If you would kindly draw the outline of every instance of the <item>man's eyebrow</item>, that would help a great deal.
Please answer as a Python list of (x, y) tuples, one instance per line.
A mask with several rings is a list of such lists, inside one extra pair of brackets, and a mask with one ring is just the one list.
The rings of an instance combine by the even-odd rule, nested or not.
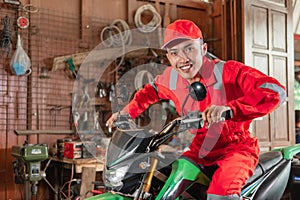
[(183, 47), (185, 48), (195, 45), (193, 43), (189, 43), (191, 44), (187, 44), (186, 46)]
[[(193, 43), (190, 43), (188, 44), (183, 47), (184, 49), (188, 47), (193, 46)], [(170, 48), (169, 51), (177, 51), (179, 49), (177, 48)]]

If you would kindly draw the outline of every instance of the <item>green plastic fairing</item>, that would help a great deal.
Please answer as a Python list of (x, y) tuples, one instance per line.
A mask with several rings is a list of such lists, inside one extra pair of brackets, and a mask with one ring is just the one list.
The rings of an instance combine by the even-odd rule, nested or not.
[(105, 193), (98, 195), (87, 198), (84, 200), (130, 200), (132, 199), (128, 197), (124, 197), (118, 194), (113, 194), (115, 193), (107, 192), (109, 193)]

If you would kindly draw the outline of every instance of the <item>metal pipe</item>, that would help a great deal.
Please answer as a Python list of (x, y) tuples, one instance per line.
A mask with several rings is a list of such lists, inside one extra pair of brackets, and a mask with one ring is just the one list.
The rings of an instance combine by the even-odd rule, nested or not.
[(43, 134), (60, 135), (66, 134), (71, 135), (75, 134), (74, 130), (14, 130), (14, 132), (18, 135), (26, 135)]

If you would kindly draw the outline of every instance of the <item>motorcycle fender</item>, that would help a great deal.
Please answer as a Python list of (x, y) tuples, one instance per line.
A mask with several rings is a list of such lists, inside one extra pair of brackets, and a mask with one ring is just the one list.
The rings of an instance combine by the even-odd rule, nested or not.
[(156, 198), (156, 200), (163, 200), (176, 199), (186, 190), (198, 179), (202, 179), (202, 181), (207, 182), (208, 184), (209, 180), (208, 178), (203, 176), (199, 177), (201, 170), (196, 166), (192, 163), (185, 159), (178, 159), (173, 163), (172, 167), (172, 171), (168, 179), (164, 185), (164, 186)]
[(84, 200), (131, 200), (132, 198), (120, 196), (122, 195), (118, 194), (117, 194), (109, 192), (107, 193), (105, 193), (98, 195), (87, 198)]
[(294, 144), (296, 145), (292, 145), (287, 147), (279, 148), (272, 150), (273, 151), (281, 151), (283, 155), (283, 157), (287, 160), (291, 160), (296, 154), (300, 153), (300, 144)]

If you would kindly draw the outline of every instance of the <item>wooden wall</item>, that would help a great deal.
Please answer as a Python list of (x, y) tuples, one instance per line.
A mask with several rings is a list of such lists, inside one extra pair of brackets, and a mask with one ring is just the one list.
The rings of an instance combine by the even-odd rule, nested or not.
[[(27, 13), (21, 8), (5, 4), (0, 0), (0, 17), (9, 16), (11, 21), (12, 55), (5, 55), (1, 50), (0, 69), (0, 119), (1, 123), (0, 132), (0, 199), (22, 199), (24, 195), (24, 185), (15, 185), (12, 164), (13, 158), (11, 154), (12, 145), (21, 145), (27, 140), (30, 144), (47, 143), (51, 149), (58, 139), (71, 136), (65, 132), (70, 132), (73, 128), (70, 122), (71, 104), (74, 81), (67, 67), (63, 70), (53, 70), (52, 63), (55, 58), (89, 51), (101, 42), (100, 35), (102, 29), (116, 19), (126, 20), (131, 28), (135, 28), (134, 19), (135, 12), (139, 6), (148, 3), (155, 5), (155, 1), (117, 0), (112, 1), (100, 0), (67, 0), (63, 1), (57, 0), (29, 0), (21, 2), (25, 5), (29, 3), (38, 8), (38, 13)], [(177, 0), (170, 3), (169, 16), (171, 22), (179, 18), (186, 18), (195, 21), (201, 28), (208, 42), (213, 37), (211, 20), (212, 6), (208, 4), (193, 1)], [(33, 71), (30, 76), (15, 76), (10, 69), (9, 62), (15, 49), (17, 32), (21, 35), (24, 49), (30, 57)], [(30, 20), (30, 26), (26, 29), (17, 28), (16, 19), (22, 15), (27, 16)], [(41, 182), (37, 199), (48, 199), (48, 189), (45, 183)], [(165, 17), (165, 0), (159, 0), (160, 16)], [(50, 78), (41, 78), (40, 74), (43, 67), (47, 67)], [(15, 130), (27, 133), (29, 135), (16, 135)], [(111, 77), (107, 74), (106, 81), (113, 81)], [(4, 26), (0, 26), (1, 31)]]
[[(11, 73), (9, 63), (11, 58), (1, 48), (0, 69), (0, 188), (0, 199), (20, 199), (24, 194), (24, 186), (14, 184), (11, 150), (12, 145), (22, 145), (26, 139), (30, 143), (46, 143), (51, 147), (55, 144), (57, 139), (71, 136), (66, 133), (73, 129), (70, 119), (74, 81), (67, 65), (62, 69), (57, 70), (53, 69), (53, 62), (54, 58), (89, 52), (101, 42), (100, 38), (101, 30), (116, 19), (126, 20), (130, 28), (135, 29), (134, 16), (138, 8), (143, 5), (149, 3), (158, 9), (162, 19), (161, 27), (165, 27), (169, 17), (170, 22), (182, 18), (190, 19), (196, 22), (202, 30), (210, 52), (225, 60), (232, 59), (244, 61), (246, 56), (244, 52), (244, 22), (243, 3), (239, 1), (229, 1), (215, 0), (213, 4), (201, 3), (200, 1), (182, 0), (171, 1), (165, 0), (116, 0), (112, 1), (102, 0), (30, 0), (22, 1), (23, 5), (30, 3), (40, 10), (36, 13), (27, 13), (19, 7), (11, 6), (0, 2), (0, 17), (9, 16), (11, 21), (12, 55), (15, 49), (17, 32), (21, 35), (24, 48), (30, 57), (33, 71), (29, 77), (19, 77)], [(17, 28), (16, 20), (21, 14), (30, 18), (30, 26), (26, 29)], [(38, 199), (48, 199), (48, 188), (42, 181)], [(103, 81), (108, 82), (113, 82), (116, 76), (106, 72)], [(40, 74), (43, 67), (47, 67), (50, 78), (41, 78)], [(28, 135), (16, 135), (15, 130), (31, 133)], [(109, 114), (107, 107), (102, 118), (107, 118)], [(166, 12), (165, 2), (169, 2), (169, 13)], [(288, 139), (290, 144), (293, 140), (291, 134)], [(266, 148), (272, 147), (268, 140)], [(286, 81), (291, 84), (290, 76)], [(288, 126), (293, 126), (291, 121)], [(4, 29), (2, 23), (0, 29)], [(277, 71), (276, 76), (281, 72)], [(145, 18), (149, 17), (146, 13)], [(37, 134), (41, 132), (46, 134)]]
[[(12, 145), (22, 145), (26, 139), (30, 143), (45, 143), (52, 147), (58, 138), (73, 137), (68, 135), (74, 128), (70, 122), (70, 116), (72, 109), (72, 96), (74, 85), (74, 78), (68, 69), (68, 65), (58, 69), (52, 67), (55, 58), (66, 58), (71, 55), (85, 54), (95, 48), (101, 41), (100, 36), (101, 30), (116, 19), (121, 19), (126, 21), (131, 29), (135, 29), (134, 16), (138, 7), (149, 3), (156, 7), (162, 18), (161, 27), (165, 27), (167, 22), (182, 18), (191, 19), (201, 28), (204, 35), (204, 39), (208, 44), (208, 50), (222, 59), (235, 59), (241, 61), (246, 61), (251, 64), (252, 54), (244, 51), (244, 45), (248, 44), (244, 37), (244, 31), (250, 27), (244, 19), (249, 11), (242, 1), (229, 1), (215, 0), (213, 4), (202, 3), (198, 1), (182, 0), (171, 1), (165, 0), (116, 0), (112, 1), (100, 0), (24, 0), (22, 5), (31, 4), (38, 8), (38, 13), (26, 13), (22, 8), (9, 5), (0, 2), (0, 19), (9, 15), (11, 22), (12, 53), (8, 56), (4, 50), (0, 49), (0, 142), (0, 174), (1, 178), (0, 187), (0, 199), (22, 199), (24, 195), (24, 185), (15, 185), (13, 175), (11, 149)], [(33, 73), (29, 76), (16, 76), (11, 72), (9, 64), (12, 55), (15, 49), (17, 32), (21, 35), (24, 48), (31, 60)], [(276, 126), (274, 119), (280, 117), (278, 111), (275, 116), (267, 116), (265, 121), (269, 124), (263, 127), (269, 130), (263, 135), (256, 134), (260, 137), (269, 136), (260, 140), (266, 150), (280, 145), (293, 143), (293, 129), (288, 130), (287, 126), (293, 126), (293, 120), (289, 117), (289, 122), (284, 128), (289, 132), (286, 139), (287, 143), (272, 144), (272, 132)], [(26, 29), (18, 29), (16, 21), (18, 17), (24, 15), (30, 19), (30, 26)], [(41, 181), (40, 191), (37, 199), (49, 199), (49, 190), (45, 182)], [(100, 106), (102, 110), (102, 126), (110, 113), (110, 105), (105, 104)], [(114, 82), (117, 74), (105, 73), (101, 81), (109, 83)], [(43, 67), (47, 67), (50, 78), (42, 78), (40, 74)], [(288, 71), (288, 78), (284, 80), (291, 92), (291, 73)], [(33, 133), (28, 135), (16, 135), (15, 130), (22, 132)], [(168, 12), (166, 12), (166, 2), (170, 2)], [(255, 124), (256, 133), (261, 121)], [(279, 76), (280, 70), (270, 75)], [(289, 13), (289, 9), (283, 8), (283, 13)], [(145, 13), (145, 20), (149, 19), (149, 14)], [(289, 99), (289, 109), (292, 104), (292, 99)], [(135, 62), (141, 64), (139, 56)], [(287, 111), (279, 111), (284, 113), (288, 117)], [(0, 24), (0, 32), (4, 25)]]

